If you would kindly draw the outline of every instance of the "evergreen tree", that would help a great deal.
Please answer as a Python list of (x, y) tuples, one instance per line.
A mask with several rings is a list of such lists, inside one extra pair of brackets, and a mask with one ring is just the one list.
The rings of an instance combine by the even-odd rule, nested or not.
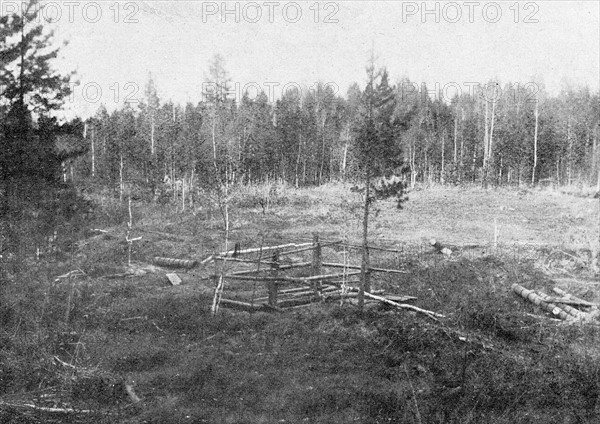
[(1, 96), (2, 112), (4, 116), (1, 131), (3, 135), (3, 147), (0, 152), (0, 177), (4, 180), (18, 179), (23, 180), (53, 182), (60, 177), (60, 164), (71, 152), (58, 152), (54, 147), (54, 131), (56, 122), (50, 118), (51, 112), (60, 108), (69, 92), (68, 81), (70, 76), (63, 76), (53, 70), (51, 64), (58, 54), (58, 49), (50, 47), (53, 33), (44, 30), (43, 26), (35, 23), (40, 11), (37, 0), (31, 0), (20, 15), (3, 16), (0, 22), (0, 86), (4, 87)]
[[(39, 24), (38, 16), (41, 10), (36, 0), (32, 0), (25, 5), (20, 13), (0, 17), (0, 85), (3, 89), (0, 95), (0, 191), (1, 195), (0, 220), (3, 224), (1, 237), (7, 240), (6, 249), (21, 261), (35, 247), (45, 247), (43, 241), (46, 231), (57, 230), (56, 224), (72, 219), (78, 198), (70, 186), (61, 186), (62, 166), (65, 161), (83, 152), (76, 137), (68, 137), (65, 127), (61, 130), (52, 112), (60, 108), (69, 92), (68, 82), (69, 78), (56, 72), (52, 67), (52, 61), (57, 57), (58, 49), (51, 46), (52, 33)], [(70, 130), (79, 132), (79, 126), (75, 125)]]
[(401, 152), (397, 140), (396, 124), (394, 120), (394, 113), (396, 100), (393, 88), (389, 84), (387, 71), (384, 69), (379, 71), (375, 70), (374, 58), (372, 57), (367, 70), (367, 84), (362, 99), (361, 112), (356, 131), (357, 154), (363, 176), (364, 191), (363, 228), (363, 243), (361, 273), (361, 284), (359, 294), (359, 304), (361, 308), (364, 303), (364, 292), (370, 290), (369, 268), (370, 264), (368, 242), (368, 228), (370, 208), (372, 202), (376, 199), (382, 199), (396, 196), (399, 209), (404, 199), (404, 185), (401, 180), (391, 179), (380, 180), (380, 184), (374, 184), (374, 178), (388, 177), (402, 162)]

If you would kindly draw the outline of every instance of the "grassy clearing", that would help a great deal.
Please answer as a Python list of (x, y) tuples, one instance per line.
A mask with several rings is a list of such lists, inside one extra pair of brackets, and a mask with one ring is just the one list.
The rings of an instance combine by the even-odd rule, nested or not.
[[(214, 269), (196, 269), (182, 274), (184, 285), (168, 288), (163, 273), (144, 266), (156, 255), (200, 259), (221, 248), (222, 226), (218, 212), (196, 207), (194, 213), (176, 214), (164, 206), (134, 205), (134, 234), (144, 238), (133, 247), (132, 259), (144, 273), (126, 278), (105, 279), (100, 276), (124, 272), (127, 266), (126, 215), (119, 215), (120, 206), (106, 200), (95, 227), (110, 231), (83, 239), (69, 259), (54, 263), (33, 263), (16, 282), (5, 285), (0, 313), (0, 399), (6, 404), (25, 398), (38, 403), (63, 400), (94, 413), (71, 415), (71, 422), (174, 423), (272, 423), (279, 422), (344, 423), (597, 423), (600, 388), (599, 326), (567, 326), (548, 319), (541, 311), (510, 293), (514, 281), (529, 288), (549, 290), (556, 285), (591, 302), (600, 300), (593, 262), (597, 239), (598, 200), (544, 191), (525, 191), (434, 188), (412, 192), (404, 210), (396, 211), (394, 203), (380, 203), (372, 225), (372, 243), (404, 249), (404, 254), (372, 254), (375, 265), (405, 268), (407, 274), (374, 277), (375, 288), (418, 297), (417, 306), (447, 315), (441, 323), (407, 312), (374, 307), (360, 315), (353, 306), (339, 302), (302, 308), (282, 314), (252, 314), (222, 310), (215, 318), (209, 313), (213, 286), (202, 278)], [(343, 185), (295, 190), (279, 185), (243, 189), (234, 194), (232, 239), (248, 247), (309, 239), (314, 231), (324, 239), (359, 240), (360, 197)], [(65, 422), (63, 418), (0, 405), (0, 422)], [(130, 381), (143, 401), (133, 406), (109, 382)], [(455, 253), (450, 259), (433, 254), (426, 242), (432, 237), (452, 247)], [(55, 276), (78, 267), (87, 277), (53, 283)], [(231, 296), (250, 293), (251, 287), (242, 282), (225, 287)], [(341, 262), (345, 253), (339, 249), (326, 249), (327, 258)], [(111, 387), (103, 397), (89, 395), (91, 388)], [(351, 262), (359, 263), (357, 252), (345, 252)], [(54, 357), (77, 367), (77, 371), (56, 361)], [(493, 232), (500, 226), (496, 246)]]

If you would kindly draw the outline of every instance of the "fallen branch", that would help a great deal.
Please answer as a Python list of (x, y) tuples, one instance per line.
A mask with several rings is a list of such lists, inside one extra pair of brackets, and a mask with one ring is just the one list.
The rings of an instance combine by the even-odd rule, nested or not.
[(86, 275), (83, 271), (79, 269), (75, 269), (75, 270), (70, 271), (65, 274), (55, 277), (54, 282), (56, 283), (60, 281), (61, 279), (65, 279), (80, 276)]
[(78, 414), (76, 413), (88, 414), (94, 412), (89, 410), (81, 410), (70, 408), (43, 407), (32, 404), (15, 404), (0, 402), (0, 406), (7, 406), (15, 408), (25, 408), (32, 409), (43, 412), (69, 414), (73, 413)]
[(420, 313), (424, 314), (433, 319), (437, 321), (437, 318), (445, 318), (445, 316), (441, 314), (416, 307), (412, 305), (398, 303), (387, 299), (385, 297), (374, 295), (368, 292), (364, 292), (365, 297), (376, 300), (389, 305), (394, 306), (398, 308), (411, 310)]
[(63, 361), (59, 358), (56, 356), (53, 357), (53, 358), (55, 361), (63, 366), (74, 369), (76, 368), (74, 365), (67, 363)]

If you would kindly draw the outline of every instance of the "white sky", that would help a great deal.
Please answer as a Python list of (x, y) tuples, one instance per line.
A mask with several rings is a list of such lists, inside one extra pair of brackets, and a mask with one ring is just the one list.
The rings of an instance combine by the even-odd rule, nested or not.
[[(57, 39), (70, 39), (70, 44), (63, 49), (59, 67), (65, 70), (75, 69), (81, 85), (77, 86), (70, 107), (75, 113), (85, 116), (94, 113), (102, 100), (111, 111), (139, 86), (140, 91), (132, 97), (142, 96), (148, 72), (152, 72), (161, 99), (182, 102), (199, 100), (211, 57), (216, 53), (222, 54), (232, 80), (240, 83), (240, 90), (246, 83), (255, 83), (267, 89), (268, 83), (279, 84), (273, 91), (276, 97), (286, 83), (311, 85), (319, 81), (335, 84), (343, 95), (352, 82), (364, 83), (366, 62), (373, 44), (381, 65), (386, 65), (393, 80), (406, 76), (417, 82), (426, 82), (430, 89), (439, 84), (456, 83), (466, 91), (470, 82), (484, 83), (493, 78), (525, 84), (532, 81), (535, 75), (542, 76), (548, 90), (555, 94), (566, 80), (575, 85), (587, 85), (594, 91), (598, 91), (600, 76), (600, 1), (472, 2), (448, 2), (354, 1), (320, 2), (313, 1), (227, 2), (228, 9), (238, 10), (238, 16), (223, 13), (223, 3), (184, 0), (120, 2), (119, 1), (53, 1), (45, 14), (51, 18), (62, 14), (55, 24)], [(103, 98), (94, 104), (95, 87), (101, 87)], [(3, 14), (15, 2), (0, 0)], [(84, 98), (82, 87), (88, 83), (88, 101)], [(454, 23), (448, 21), (455, 19), (458, 10), (463, 15)], [(95, 23), (98, 4), (102, 13)], [(335, 22), (324, 22), (329, 13)], [(303, 15), (294, 23), (298, 9)], [(422, 16), (425, 7), (433, 12)], [(119, 99), (114, 97), (119, 87)]]

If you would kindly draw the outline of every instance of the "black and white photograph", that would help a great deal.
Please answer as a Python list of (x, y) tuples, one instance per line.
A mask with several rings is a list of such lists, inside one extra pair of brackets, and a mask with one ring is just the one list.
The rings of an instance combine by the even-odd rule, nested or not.
[(600, 418), (600, 1), (426, 1), (359, 0), (233, 1), (169, 0), (0, 0), (0, 424), (297, 424), (597, 424)]

